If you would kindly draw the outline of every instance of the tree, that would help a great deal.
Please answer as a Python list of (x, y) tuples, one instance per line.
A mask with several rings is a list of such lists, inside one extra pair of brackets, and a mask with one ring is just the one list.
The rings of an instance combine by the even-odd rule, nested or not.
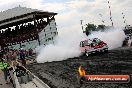
[(96, 29), (96, 25), (88, 23), (89, 24), (86, 24), (85, 32), (87, 36), (92, 32), (90, 31), (95, 31)]
[(98, 25), (97, 29), (95, 30), (100, 31), (98, 30), (104, 31), (106, 26), (104, 25)]

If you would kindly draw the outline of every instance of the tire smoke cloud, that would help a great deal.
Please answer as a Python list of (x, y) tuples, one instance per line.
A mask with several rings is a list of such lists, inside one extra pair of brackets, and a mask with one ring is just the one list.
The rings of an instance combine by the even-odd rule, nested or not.
[(59, 61), (64, 60), (68, 58), (71, 58), (80, 56), (81, 52), (79, 49), (79, 45), (81, 40), (84, 39), (86, 39), (87, 36), (83, 33), (82, 32), (82, 31), (75, 30), (73, 31), (74, 30), (69, 30), (69, 32), (65, 32), (57, 36), (54, 41), (54, 44), (51, 44), (47, 45), (44, 47), (41, 46), (41, 48), (37, 49), (39, 53), (36, 60), (37, 60), (38, 63), (50, 62), (55, 61)]
[(79, 47), (80, 41), (84, 40), (88, 38), (98, 38), (107, 43), (109, 47), (109, 49), (113, 49), (116, 48), (121, 47), (123, 42), (125, 38), (125, 35), (123, 30), (116, 28), (110, 28), (112, 29), (108, 29), (102, 32), (103, 31), (99, 31), (93, 32), (88, 36), (87, 37), (84, 33), (83, 34), (81, 30), (69, 30), (69, 32), (65, 32), (57, 36), (54, 41), (54, 44), (50, 44), (45, 46), (40, 46), (39, 49), (36, 49), (38, 53), (37, 59), (36, 59), (38, 63), (50, 62), (54, 61), (58, 61), (65, 60), (69, 58), (77, 57), (81, 55), (81, 50), (80, 52)]
[(98, 38), (102, 40), (103, 41), (108, 44), (109, 50), (120, 47), (122, 47), (123, 42), (126, 36), (123, 30), (119, 28), (109, 28), (111, 29), (106, 29), (106, 30), (102, 32), (100, 31), (92, 32), (91, 35), (88, 36), (88, 38)]

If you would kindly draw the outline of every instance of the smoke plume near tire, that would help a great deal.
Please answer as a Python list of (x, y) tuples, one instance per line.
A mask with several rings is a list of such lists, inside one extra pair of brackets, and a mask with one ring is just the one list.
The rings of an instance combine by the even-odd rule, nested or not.
[(114, 28), (110, 28), (112, 29), (108, 29), (102, 32), (103, 31), (99, 31), (93, 32), (87, 37), (84, 33), (83, 34), (81, 30), (73, 29), (75, 30), (69, 30), (66, 32), (60, 31), (64, 33), (62, 33), (55, 38), (54, 43), (55, 44), (51, 44), (44, 46), (46, 47), (42, 46), (38, 48), (40, 48), (38, 52), (39, 52), (36, 60), (37, 60), (38, 63), (50, 62), (54, 61), (58, 61), (65, 60), (65, 59), (70, 58), (77, 57), (81, 55), (81, 52), (79, 48), (80, 41), (84, 40), (88, 38), (98, 38), (107, 43), (109, 47), (109, 49), (113, 49), (116, 48), (121, 47), (124, 39), (125, 39), (125, 35), (123, 30)]

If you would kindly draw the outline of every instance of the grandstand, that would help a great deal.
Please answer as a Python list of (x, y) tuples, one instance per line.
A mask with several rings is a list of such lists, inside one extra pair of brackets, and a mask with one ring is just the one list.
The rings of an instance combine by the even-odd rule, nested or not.
[(58, 34), (56, 26), (55, 17), (56, 14), (57, 16), (57, 13), (51, 12), (45, 12), (41, 10), (34, 9), (18, 6), (20, 7), (17, 7), (0, 12), (0, 44), (1, 48), (7, 48), (7, 47), (11, 49), (20, 49), (18, 48), (31, 49), (36, 48), (36, 46), (49, 44), (50, 43), (54, 43), (54, 37)]

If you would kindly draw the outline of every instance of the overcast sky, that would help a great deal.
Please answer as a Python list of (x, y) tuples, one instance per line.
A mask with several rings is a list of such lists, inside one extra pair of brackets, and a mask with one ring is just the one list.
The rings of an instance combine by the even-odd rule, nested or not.
[[(74, 29), (79, 28), (81, 29), (80, 24), (80, 20), (83, 20), (84, 25), (85, 24), (87, 23), (102, 24), (101, 19), (105, 20), (105, 24), (107, 25), (111, 25), (109, 18), (109, 10), (107, 2), (107, 0), (0, 0), (0, 11), (6, 10), (20, 5), (26, 7), (28, 7), (42, 10), (52, 12), (56, 12), (59, 14), (55, 17), (58, 26), (57, 27), (61, 29), (65, 29), (74, 28)], [(113, 22), (114, 22), (114, 26), (124, 26), (123, 21), (122, 17), (123, 17), (121, 13), (124, 12), (125, 16), (126, 19), (128, 24), (132, 24), (132, 0), (109, 0), (112, 12)], [(102, 14), (102, 16), (101, 18), (99, 14)]]

